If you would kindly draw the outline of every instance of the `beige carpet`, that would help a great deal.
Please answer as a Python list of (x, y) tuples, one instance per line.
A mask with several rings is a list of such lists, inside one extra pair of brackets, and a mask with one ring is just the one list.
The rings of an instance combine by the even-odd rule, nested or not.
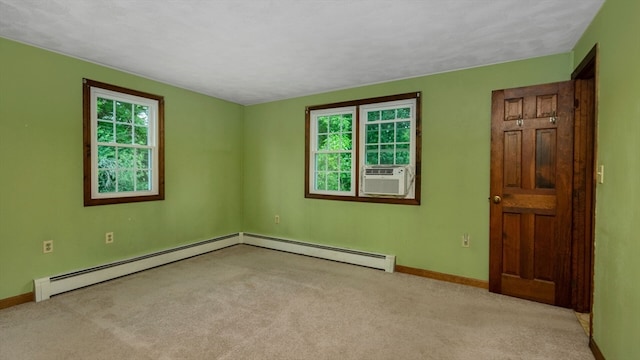
[(242, 245), (222, 250), (58, 296), (44, 302), (24, 304), (0, 311), (0, 359), (493, 359), (592, 359), (585, 334), (572, 311), (494, 294), (481, 289), (441, 282), (399, 273), (391, 274), (376, 270)]

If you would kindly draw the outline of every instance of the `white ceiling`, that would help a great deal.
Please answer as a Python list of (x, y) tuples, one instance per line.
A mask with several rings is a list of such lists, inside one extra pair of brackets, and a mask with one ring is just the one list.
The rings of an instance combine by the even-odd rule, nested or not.
[(247, 105), (375, 83), (570, 51), (600, 8), (604, 0), (238, 0), (0, 0), (0, 36), (90, 61), (230, 101)]

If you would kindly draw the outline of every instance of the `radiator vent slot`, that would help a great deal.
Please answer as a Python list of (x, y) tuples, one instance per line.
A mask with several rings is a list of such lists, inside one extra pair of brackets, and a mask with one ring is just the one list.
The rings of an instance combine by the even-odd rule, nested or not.
[(394, 168), (385, 168), (367, 167), (369, 168), (365, 168), (365, 175), (387, 175), (392, 176), (394, 173)]

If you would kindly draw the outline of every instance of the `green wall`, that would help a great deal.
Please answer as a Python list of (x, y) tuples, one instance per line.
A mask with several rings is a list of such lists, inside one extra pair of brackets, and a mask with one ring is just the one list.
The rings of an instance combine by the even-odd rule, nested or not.
[[(222, 235), (241, 231), (242, 207), (242, 127), (243, 107), (202, 95), (0, 38), (0, 172), (0, 299), (32, 291), (32, 280), (36, 278), (88, 267)], [(166, 160), (166, 200), (145, 203), (84, 207), (82, 187), (82, 77), (165, 96)], [(54, 253), (42, 254), (42, 241), (54, 239)], [(115, 242), (109, 246), (104, 243), (104, 233), (114, 231)]]
[(598, 94), (598, 128), (597, 163), (605, 166), (605, 183), (597, 186), (596, 203), (594, 306), (594, 339), (603, 354), (608, 360), (627, 359), (640, 359), (640, 237), (637, 233), (640, 229), (640, 44), (638, 37), (640, 33), (640, 2), (636, 0), (608, 0), (574, 49), (575, 66), (595, 44), (599, 43)]
[[(635, 231), (640, 223), (639, 199), (640, 155), (640, 48), (638, 41), (640, 4), (637, 0), (608, 0), (571, 53), (537, 58), (244, 107), (0, 38), (0, 253), (0, 299), (32, 291), (32, 279), (143, 254), (230, 233), (244, 231), (397, 255), (398, 264), (485, 280), (488, 274), (488, 206), (491, 90), (564, 80), (596, 42), (600, 48), (598, 111), (598, 162), (605, 165), (605, 183), (597, 187), (594, 317), (594, 339), (608, 360), (640, 358), (639, 273), (640, 242)], [(357, 203), (304, 199), (304, 106), (422, 90), (423, 94), (423, 169), (421, 206)], [(83, 77), (163, 95), (166, 101), (166, 201), (92, 207), (82, 207), (82, 156), (81, 81)], [(54, 239), (54, 254), (41, 254), (42, 240)], [(459, 246), (462, 233), (471, 233), (471, 248)], [(115, 244), (104, 245), (104, 232), (115, 232)], [(282, 216), (280, 224), (273, 223), (275, 214)]]
[[(569, 53), (405, 80), (246, 107), (244, 130), (244, 218), (243, 231), (396, 255), (398, 264), (483, 280), (487, 280), (488, 274), (490, 129), (491, 90), (565, 80), (570, 76), (571, 58)], [(344, 202), (304, 198), (304, 106), (409, 92), (422, 91), (423, 110), (422, 115), (422, 205), (416, 206)], [(461, 248), (462, 233), (471, 234), (471, 248)], [(276, 214), (282, 218), (277, 226), (273, 220)]]

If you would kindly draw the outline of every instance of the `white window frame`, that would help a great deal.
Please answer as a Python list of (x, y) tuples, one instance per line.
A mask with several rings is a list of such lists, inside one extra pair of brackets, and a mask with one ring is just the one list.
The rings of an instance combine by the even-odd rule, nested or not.
[[(356, 140), (356, 106), (336, 108), (329, 109), (315, 110), (310, 111), (310, 148), (308, 162), (313, 165), (309, 167), (309, 192), (315, 194), (343, 196), (355, 196), (356, 176), (356, 168), (355, 164), (356, 152), (356, 148), (355, 144)], [(316, 154), (321, 153), (351, 153), (351, 191), (316, 190), (316, 171), (317, 165), (315, 161)], [(352, 114), (352, 143), (351, 150), (328, 150), (326, 151), (318, 150), (317, 137), (318, 139), (318, 117), (322, 116), (341, 115)]]
[[(91, 148), (92, 177), (91, 192), (92, 198), (97, 199), (117, 197), (131, 197), (157, 195), (159, 192), (159, 178), (156, 164), (158, 157), (158, 147), (157, 143), (158, 135), (158, 108), (159, 102), (155, 100), (94, 87), (91, 87), (91, 135), (92, 139)], [(98, 146), (112, 146), (119, 148), (150, 149), (151, 151), (150, 167), (151, 177), (151, 189), (146, 191), (120, 191), (100, 193), (98, 187)], [(115, 141), (107, 143), (98, 142), (97, 137), (97, 129), (98, 125), (97, 112), (97, 101), (98, 97), (110, 100), (147, 106), (149, 110), (148, 125), (148, 145), (126, 144), (120, 144)]]

